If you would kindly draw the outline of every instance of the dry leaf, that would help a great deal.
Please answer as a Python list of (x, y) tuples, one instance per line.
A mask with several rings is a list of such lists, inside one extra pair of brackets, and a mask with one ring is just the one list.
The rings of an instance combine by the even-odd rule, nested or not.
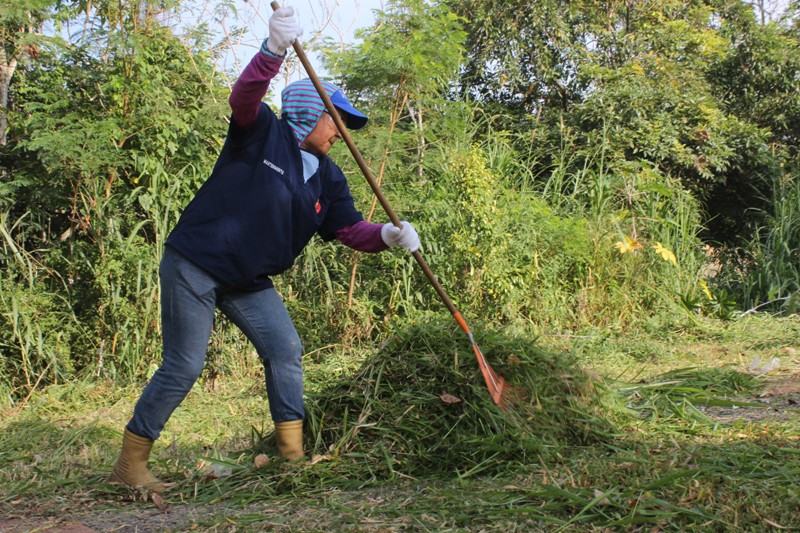
[(598, 503), (598, 505), (608, 505), (611, 503), (610, 502), (607, 498), (603, 496), (604, 493), (598, 489), (594, 488), (594, 497), (597, 498), (602, 498)]
[(440, 400), (444, 403), (450, 405), (454, 405), (462, 403), (461, 399), (455, 396), (445, 393), (440, 396)]
[(316, 464), (322, 461), (329, 460), (331, 459), (330, 455), (326, 455), (314, 454), (311, 459), (310, 464)]
[(166, 503), (163, 498), (159, 493), (152, 492), (150, 496), (151, 499), (154, 504), (161, 512), (168, 513)]
[(800, 382), (796, 381), (790, 381), (786, 381), (770, 384), (766, 388), (766, 390), (759, 394), (760, 398), (776, 397), (787, 396), (800, 393)]
[(268, 455), (264, 454), (257, 454), (254, 459), (254, 463), (256, 468), (261, 468), (265, 466), (270, 463), (270, 459)]

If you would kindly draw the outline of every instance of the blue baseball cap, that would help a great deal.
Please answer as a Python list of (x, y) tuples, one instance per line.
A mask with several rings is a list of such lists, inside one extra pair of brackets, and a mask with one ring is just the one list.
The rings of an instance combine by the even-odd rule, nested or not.
[(368, 123), (368, 117), (353, 107), (345, 95), (342, 90), (337, 90), (330, 95), (331, 102), (337, 109), (346, 113), (346, 124), (349, 129), (357, 130), (362, 128)]

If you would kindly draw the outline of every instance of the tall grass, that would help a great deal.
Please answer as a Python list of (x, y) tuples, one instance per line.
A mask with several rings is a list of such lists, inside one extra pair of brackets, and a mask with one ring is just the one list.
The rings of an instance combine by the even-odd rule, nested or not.
[(20, 401), (40, 384), (54, 383), (81, 376), (110, 377), (124, 383), (140, 380), (160, 353), (160, 323), (158, 266), (166, 238), (190, 193), (197, 188), (198, 175), (193, 167), (187, 166), (175, 175), (168, 175), (162, 167), (147, 160), (140, 170), (138, 187), (113, 192), (103, 180), (89, 179), (80, 185), (76, 199), (81, 219), (57, 241), (37, 240), (21, 230), (24, 217), (11, 221), (9, 212), (0, 214), (0, 244), (3, 250), (3, 267), (0, 271), (0, 355), (1, 383), (12, 392), (9, 401)]
[(676, 180), (645, 161), (620, 160), (617, 154), (607, 153), (607, 133), (601, 130), (592, 145), (581, 145), (578, 137), (562, 123), (559, 138), (533, 146), (530, 140), (546, 136), (535, 130), (519, 134), (489, 132), (481, 142), (481, 150), (503, 193), (494, 195), (499, 207), (492, 221), (497, 235), (506, 237), (493, 239), (492, 253), (506, 256), (506, 262), (498, 261), (494, 265), (515, 281), (515, 292), (524, 291), (511, 307), (505, 301), (504, 312), (534, 315), (533, 321), (549, 329), (574, 329), (589, 325), (628, 327), (656, 314), (679, 317), (686, 296), (699, 294), (706, 260), (698, 236), (702, 228), (698, 201)]
[(765, 214), (766, 224), (757, 231), (749, 250), (750, 264), (745, 266), (746, 273), (742, 282), (742, 292), (745, 306), (754, 310), (782, 310), (786, 312), (796, 312), (800, 307), (800, 178), (787, 172), (775, 180), (770, 204), (772, 211)]
[(15, 239), (15, 234), (24, 216), (11, 223), (8, 212), (0, 213), (0, 233), (4, 260), (0, 272), (0, 376), (0, 381), (7, 392), (0, 400), (0, 406), (18, 399), (26, 398), (40, 385), (70, 378), (74, 368), (70, 351), (72, 337), (81, 334), (83, 329), (71, 309), (70, 303), (64, 293), (67, 283), (58, 273), (44, 265), (38, 258)]

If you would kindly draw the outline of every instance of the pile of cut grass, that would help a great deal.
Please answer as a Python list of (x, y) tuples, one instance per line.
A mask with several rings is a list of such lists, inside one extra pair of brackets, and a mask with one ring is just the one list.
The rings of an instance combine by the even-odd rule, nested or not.
[(378, 351), (366, 359), (358, 371), (310, 397), (307, 402), (306, 439), (309, 452), (330, 457), (354, 460), (374, 478), (385, 479), (397, 475), (420, 476), (490, 474), (545, 460), (566, 447), (607, 442), (616, 434), (603, 412), (614, 394), (579, 367), (572, 355), (551, 353), (537, 347), (533, 338), (507, 336), (497, 332), (484, 333), (477, 341), (492, 366), (514, 389), (504, 410), (492, 402), (467, 339), (449, 323), (429, 322), (411, 326), (395, 335)]
[(274, 457), (274, 433), (265, 436), (255, 432), (253, 446), (237, 456), (203, 458), (229, 473), (209, 483), (205, 471), (189, 474), (177, 490), (196, 502), (232, 499), (243, 504), (278, 494), (326, 492), (334, 488), (360, 488), (373, 483), (407, 478), (461, 480), (475, 476), (497, 476), (529, 470), (530, 465), (560, 462), (579, 447), (611, 445), (618, 435), (607, 416), (621, 398), (595, 377), (581, 370), (572, 354), (549, 352), (538, 347), (533, 337), (504, 335), (500, 332), (482, 332), (478, 342), (493, 368), (515, 388), (510, 401), (503, 410), (492, 402), (467, 338), (448, 322), (442, 320), (413, 324), (399, 331), (372, 355), (366, 357), (358, 370), (310, 393), (306, 401), (305, 447), (311, 461), (289, 464), (277, 460), (253, 469), (253, 457), (263, 453)]

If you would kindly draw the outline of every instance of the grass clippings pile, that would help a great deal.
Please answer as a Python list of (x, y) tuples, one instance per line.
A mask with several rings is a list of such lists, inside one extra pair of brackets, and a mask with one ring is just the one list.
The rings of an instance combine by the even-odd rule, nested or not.
[(404, 479), (466, 479), (472, 476), (512, 474), (536, 464), (559, 462), (574, 448), (608, 443), (618, 435), (606, 416), (620, 398), (597, 378), (579, 368), (572, 354), (545, 352), (532, 338), (483, 332), (477, 340), (493, 368), (514, 388), (504, 409), (493, 404), (468, 340), (448, 322), (433, 321), (404, 328), (364, 361), (356, 371), (310, 393), (306, 401), (305, 446), (309, 461), (296, 463), (258, 459), (275, 456), (274, 435), (254, 434), (253, 446), (237, 456), (203, 458), (224, 474), (217, 478), (200, 471), (188, 475), (175, 491), (196, 502), (214, 502), (221, 498), (246, 503), (281, 494), (364, 487), (376, 482)]
[(359, 371), (311, 397), (307, 404), (306, 436), (308, 450), (321, 455), (351, 459), (374, 478), (386, 478), (397, 474), (410, 476), (465, 475), (506, 470), (522, 463), (537, 462), (568, 446), (599, 442), (609, 439), (614, 432), (600, 411), (608, 391), (599, 382), (581, 370), (570, 355), (549, 353), (536, 347), (532, 338), (502, 336), (498, 333), (486, 334), (478, 342), (490, 363), (514, 388), (502, 410), (491, 401), (468, 341), (449, 325), (429, 323), (412, 327), (399, 333), (376, 353), (366, 359)]

